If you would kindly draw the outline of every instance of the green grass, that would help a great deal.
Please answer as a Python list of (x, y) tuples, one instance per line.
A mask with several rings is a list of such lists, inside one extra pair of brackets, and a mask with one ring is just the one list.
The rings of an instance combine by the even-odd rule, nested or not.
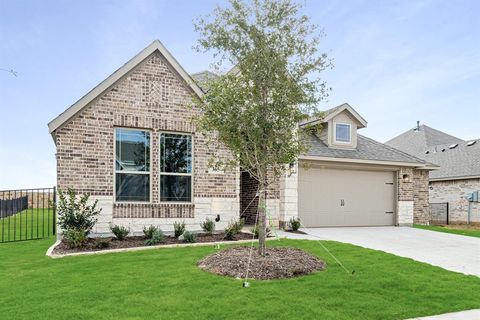
[(450, 226), (434, 226), (418, 225), (414, 225), (415, 228), (423, 229), (428, 230), (442, 232), (467, 236), (474, 237), (480, 237), (480, 228), (474, 229), (475, 228), (470, 228), (467, 226), (454, 225)]
[(0, 242), (16, 241), (21, 240), (43, 238), (52, 235), (53, 215), (53, 210), (46, 208), (44, 209), (28, 209), (8, 217), (0, 219)]
[(323, 242), (348, 268), (357, 270), (353, 276), (347, 273), (332, 260), (316, 241), (292, 240), (271, 241), (268, 245), (300, 247), (328, 261), (327, 271), (288, 280), (264, 281), (251, 281), (251, 288), (242, 288), (242, 281), (210, 274), (199, 269), (195, 263), (204, 256), (216, 251), (213, 247), (198, 247), (150, 250), (146, 251), (90, 256), (82, 256), (52, 259), (45, 256), (46, 249), (53, 243), (53, 238), (0, 245), (0, 314), (3, 319), (337, 319), (402, 319), (476, 308), (480, 308), (480, 278), (450, 272), (443, 269), (381, 252), (335, 242)]

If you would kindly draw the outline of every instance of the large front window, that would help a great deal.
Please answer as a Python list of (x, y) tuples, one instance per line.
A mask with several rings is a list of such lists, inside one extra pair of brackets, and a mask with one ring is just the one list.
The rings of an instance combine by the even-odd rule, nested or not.
[(115, 187), (116, 201), (129, 201), (150, 202), (150, 132), (148, 131), (118, 128), (115, 130), (116, 148), (115, 171)]
[(160, 136), (160, 201), (165, 202), (191, 202), (192, 192), (192, 139), (191, 135), (183, 134), (161, 133)]

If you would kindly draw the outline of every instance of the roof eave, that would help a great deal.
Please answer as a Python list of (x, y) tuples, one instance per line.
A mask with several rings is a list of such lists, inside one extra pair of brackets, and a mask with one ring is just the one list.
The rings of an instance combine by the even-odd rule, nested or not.
[(300, 155), (298, 159), (301, 160), (309, 160), (320, 161), (337, 162), (357, 164), (363, 164), (382, 165), (400, 167), (411, 167), (415, 168), (424, 169), (426, 164), (422, 163), (417, 163), (398, 161), (375, 160), (344, 158), (326, 157), (318, 156)]

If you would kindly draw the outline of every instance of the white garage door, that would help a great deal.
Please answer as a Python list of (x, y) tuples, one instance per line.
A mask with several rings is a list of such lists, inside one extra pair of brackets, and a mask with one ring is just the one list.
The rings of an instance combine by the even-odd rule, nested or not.
[(304, 169), (300, 166), (299, 171), (298, 209), (300, 218), (303, 224), (308, 227), (337, 226), (377, 226), (394, 225), (394, 220), (395, 203), (394, 172), (335, 169), (315, 168)]

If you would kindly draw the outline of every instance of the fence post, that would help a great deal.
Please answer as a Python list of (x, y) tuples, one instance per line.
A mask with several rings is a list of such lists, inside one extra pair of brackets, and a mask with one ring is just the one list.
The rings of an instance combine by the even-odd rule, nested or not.
[(56, 186), (54, 186), (53, 189), (53, 217), (52, 222), (53, 220), (52, 230), (54, 236), (56, 233)]

